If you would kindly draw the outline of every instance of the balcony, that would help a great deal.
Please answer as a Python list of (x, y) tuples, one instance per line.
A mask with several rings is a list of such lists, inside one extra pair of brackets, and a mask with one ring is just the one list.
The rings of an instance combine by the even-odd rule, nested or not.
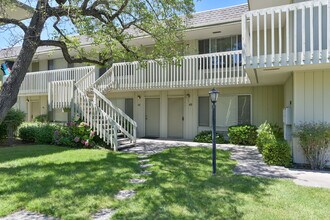
[(48, 92), (49, 84), (50, 82), (59, 81), (66, 81), (70, 80), (77, 81), (82, 78), (89, 73), (89, 72), (94, 71), (95, 67), (93, 66), (87, 66), (85, 67), (72, 68), (44, 71), (27, 73), (22, 83), (19, 91), (19, 95), (47, 94)]
[(328, 0), (321, 0), (317, 1), (310, 1), (265, 9), (252, 11), (248, 12), (242, 16), (242, 26), (243, 58), (247, 68), (257, 68), (289, 66), (313, 64), (319, 64), (330, 63), (330, 6)]
[(175, 60), (170, 63), (163, 63), (159, 61), (147, 61), (145, 66), (138, 62), (126, 63), (117, 63), (106, 73), (96, 81), (96, 87), (101, 91), (108, 89), (112, 91), (133, 91), (151, 89), (149, 90), (162, 89), (193, 88), (233, 85), (250, 84), (249, 80), (242, 66), (242, 51), (229, 51), (231, 52), (226, 52), (206, 54), (190, 56), (186, 56), (179, 60)]

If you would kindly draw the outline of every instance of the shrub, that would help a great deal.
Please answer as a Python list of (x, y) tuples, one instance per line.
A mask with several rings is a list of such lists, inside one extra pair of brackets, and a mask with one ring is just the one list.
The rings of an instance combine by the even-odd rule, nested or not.
[(231, 144), (242, 145), (254, 145), (256, 144), (257, 132), (257, 127), (253, 125), (240, 125), (236, 126), (232, 126), (228, 128), (228, 133), (229, 141)]
[[(207, 143), (212, 143), (212, 131), (203, 131), (201, 132), (195, 136), (194, 140), (193, 140), (194, 142)], [(217, 144), (221, 144), (225, 143), (225, 139), (224, 139), (223, 135), (217, 132), (216, 133), (216, 142)]]
[(53, 136), (54, 132), (57, 128), (59, 125), (54, 124), (42, 123), (24, 123), (19, 129), (19, 137), (23, 140), (21, 141), (29, 143), (48, 144), (52, 144), (53, 142)]
[(12, 127), (14, 133), (20, 125), (24, 122), (25, 118), (25, 113), (22, 111), (15, 109), (10, 109), (2, 123), (0, 125), (0, 139), (3, 139), (7, 137), (7, 129), (8, 125), (12, 126)]
[(86, 123), (82, 122), (69, 122), (71, 123), (67, 123), (67, 126), (63, 126), (55, 130), (53, 134), (54, 134), (54, 143), (58, 145), (61, 145), (73, 147), (82, 147), (89, 148), (95, 146), (94, 137), (95, 137), (95, 133)]
[(39, 122), (43, 123), (48, 122), (48, 115), (47, 114), (43, 114), (43, 115), (36, 116), (33, 120), (33, 122)]
[(282, 130), (279, 126), (275, 124), (271, 124), (267, 122), (264, 122), (266, 123), (261, 124), (258, 129), (257, 132), (258, 133), (256, 141), (256, 146), (257, 146), (260, 153), (262, 153), (264, 145), (269, 142), (273, 141), (277, 139), (283, 139), (283, 134)]
[(326, 153), (329, 148), (330, 134), (330, 125), (326, 123), (304, 123), (296, 126), (296, 131), (293, 136), (299, 137), (300, 145), (301, 146), (307, 159), (310, 164), (312, 169), (323, 169), (326, 164)]
[(262, 153), (263, 155), (264, 161), (269, 165), (273, 165), (289, 167), (291, 164), (291, 152), (289, 144), (284, 140), (278, 139), (274, 139), (264, 144)]
[(35, 125), (28, 125), (30, 126), (23, 125), (23, 126), (19, 128), (19, 136), (22, 141), (28, 143), (35, 143), (36, 141), (36, 135), (38, 131), (38, 127)]

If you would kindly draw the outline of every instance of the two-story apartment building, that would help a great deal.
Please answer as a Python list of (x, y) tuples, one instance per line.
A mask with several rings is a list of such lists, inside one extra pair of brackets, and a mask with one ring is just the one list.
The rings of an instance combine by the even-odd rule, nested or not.
[[(178, 65), (161, 65), (154, 61), (149, 61), (146, 67), (142, 67), (138, 62), (126, 63), (116, 63), (108, 70), (89, 67), (69, 66), (63, 58), (59, 50), (52, 48), (40, 48), (21, 87), (17, 108), (27, 112), (27, 121), (41, 114), (49, 114), (52, 121), (67, 121), (70, 117), (69, 109), (78, 114), (98, 132), (111, 145), (118, 147), (117, 130), (134, 142), (136, 137), (191, 139), (200, 131), (211, 129), (210, 104), (208, 93), (212, 87), (220, 91), (217, 107), (217, 130), (226, 131), (229, 126), (239, 124), (253, 124), (258, 125), (266, 121), (278, 124), (284, 128), (286, 137), (293, 147), (294, 162), (305, 163), (298, 141), (290, 136), (294, 124), (306, 121), (330, 121), (330, 101), (326, 99), (330, 92), (327, 86), (330, 81), (329, 49), (330, 45), (330, 11), (330, 4), (328, 0), (298, 2), (289, 0), (271, 1), (250, 0), (249, 3), (235, 6), (196, 13), (187, 22), (188, 27), (184, 35), (187, 49)], [(132, 44), (142, 45), (147, 48), (152, 48), (152, 39), (147, 36), (132, 39)], [(1, 52), (1, 59), (15, 59), (18, 47)], [(85, 46), (89, 46), (89, 40), (84, 38)]]

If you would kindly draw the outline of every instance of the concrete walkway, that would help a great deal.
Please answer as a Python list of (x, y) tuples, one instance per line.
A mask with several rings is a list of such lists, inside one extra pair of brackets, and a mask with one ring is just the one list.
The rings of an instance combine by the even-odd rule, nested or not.
[[(235, 168), (234, 172), (238, 174), (271, 178), (285, 178), (292, 179), (296, 184), (305, 186), (329, 188), (330, 190), (330, 172), (326, 172), (305, 170), (296, 170), (278, 166), (270, 166), (264, 163), (262, 159), (262, 155), (258, 152), (257, 148), (253, 146), (240, 146), (228, 144), (218, 144), (216, 148), (231, 151), (231, 158), (237, 161), (237, 165)], [(158, 140), (142, 139), (138, 139), (135, 147), (123, 150), (123, 151), (141, 154), (153, 154), (158, 153), (167, 148), (185, 146), (196, 147), (200, 146), (207, 147), (211, 147), (211, 144), (205, 144), (186, 141)]]

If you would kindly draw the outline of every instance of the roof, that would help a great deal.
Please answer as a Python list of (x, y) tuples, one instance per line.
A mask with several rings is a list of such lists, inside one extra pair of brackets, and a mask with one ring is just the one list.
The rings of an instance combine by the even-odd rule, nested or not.
[(190, 19), (187, 19), (187, 26), (191, 28), (193, 27), (197, 27), (210, 25), (219, 24), (237, 21), (240, 21), (241, 19), (242, 14), (248, 11), (248, 3), (229, 7), (205, 11), (194, 13)]
[[(238, 21), (241, 21), (242, 14), (248, 11), (248, 3), (244, 4), (228, 7), (199, 12), (192, 14), (192, 17), (186, 19), (186, 23), (187, 27), (191, 29), (204, 26), (215, 25)], [(9, 48), (0, 50), (0, 58), (12, 58), (18, 55), (21, 48), (20, 46), (18, 47)], [(127, 30), (130, 34), (137, 36), (141, 36), (146, 35), (142, 32), (134, 28), (131, 28)], [(36, 54), (52, 50), (54, 50), (54, 47), (39, 47)], [(83, 45), (92, 42), (91, 39), (85, 37), (80, 35), (80, 39)]]

